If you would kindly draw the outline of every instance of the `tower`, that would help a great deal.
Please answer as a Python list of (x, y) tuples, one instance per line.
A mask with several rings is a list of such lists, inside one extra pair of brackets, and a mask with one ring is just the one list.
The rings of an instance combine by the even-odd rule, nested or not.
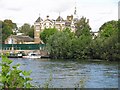
[(77, 9), (76, 11), (76, 7), (75, 5), (74, 15), (76, 15)]
[(74, 13), (73, 14), (73, 18), (71, 24), (71, 31), (74, 32), (76, 31), (76, 24), (78, 20), (77, 11), (76, 3), (75, 1)]
[(73, 18), (73, 19), (75, 23), (78, 19), (77, 12), (76, 2), (75, 1), (74, 13)]
[(34, 26), (35, 27), (34, 32), (34, 42), (36, 43), (40, 43), (41, 41), (40, 36), (41, 28), (42, 24), (41, 26), (43, 20), (41, 20), (43, 19), (39, 16), (37, 20), (35, 21)]

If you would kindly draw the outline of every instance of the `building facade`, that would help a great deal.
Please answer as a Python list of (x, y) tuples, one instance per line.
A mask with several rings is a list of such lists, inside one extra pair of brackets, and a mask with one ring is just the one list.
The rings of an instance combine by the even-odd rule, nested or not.
[(70, 28), (71, 30), (71, 32), (75, 32), (76, 28), (75, 25), (78, 19), (76, 11), (76, 6), (75, 9), (74, 14), (66, 17), (66, 20), (65, 20), (59, 15), (57, 19), (56, 20), (50, 19), (49, 20), (49, 16), (45, 17), (47, 18), (43, 20), (41, 17), (37, 17), (39, 18), (35, 21), (34, 26), (35, 29), (34, 34), (34, 42), (39, 43), (41, 43), (42, 42), (40, 38), (40, 32), (41, 32), (46, 28), (55, 28), (59, 30), (60, 31), (64, 29), (65, 28)]
[(28, 36), (18, 35), (13, 35), (9, 36), (5, 41), (5, 44), (33, 44), (34, 42), (34, 40)]

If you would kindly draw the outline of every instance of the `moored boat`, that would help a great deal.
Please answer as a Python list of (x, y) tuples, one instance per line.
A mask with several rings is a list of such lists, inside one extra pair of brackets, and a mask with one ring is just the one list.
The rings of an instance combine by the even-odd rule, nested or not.
[(6, 57), (11, 58), (22, 58), (22, 53), (18, 53), (14, 54), (15, 53), (11, 53)]
[(36, 53), (29, 53), (28, 55), (24, 56), (21, 57), (26, 58), (30, 58), (34, 59), (41, 58), (41, 55), (40, 55)]

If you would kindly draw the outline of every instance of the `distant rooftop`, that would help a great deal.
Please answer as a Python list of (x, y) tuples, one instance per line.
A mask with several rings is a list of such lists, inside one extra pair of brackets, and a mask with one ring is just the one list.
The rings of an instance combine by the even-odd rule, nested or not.
[(58, 21), (64, 21), (64, 19), (60, 16), (55, 20)]
[(40, 17), (38, 17), (38, 19), (34, 22), (40, 22), (44, 20)]
[(17, 39), (17, 40), (21, 40), (27, 42), (33, 42), (34, 41), (31, 37), (27, 36), (19, 35), (13, 35), (11, 36)]

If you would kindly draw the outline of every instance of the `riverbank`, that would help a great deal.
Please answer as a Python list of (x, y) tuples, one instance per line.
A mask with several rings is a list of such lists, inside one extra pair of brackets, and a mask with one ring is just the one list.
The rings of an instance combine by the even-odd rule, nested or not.
[(36, 53), (36, 54), (41, 56), (41, 58), (50, 58), (47, 52), (43, 50), (13, 50), (15, 51), (7, 50), (2, 50), (2, 53), (1, 54), (9, 56), (7, 57), (10, 58), (22, 58), (24, 56), (28, 55), (30, 53)]

